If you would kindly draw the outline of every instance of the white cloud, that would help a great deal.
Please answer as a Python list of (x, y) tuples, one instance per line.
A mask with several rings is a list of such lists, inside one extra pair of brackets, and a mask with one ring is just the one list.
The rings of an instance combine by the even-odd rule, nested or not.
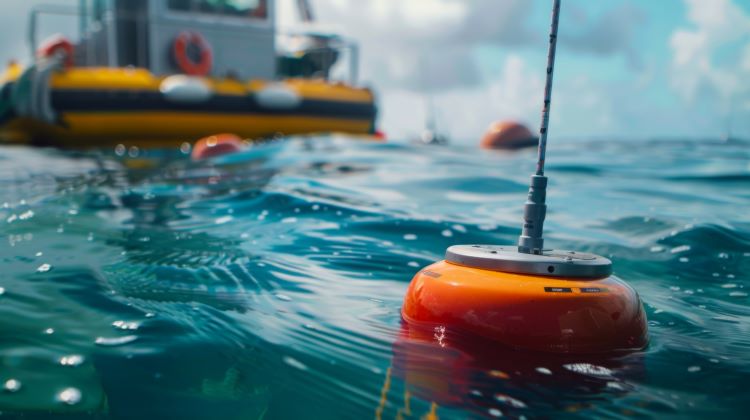
[[(717, 97), (725, 110), (729, 109), (730, 103), (750, 95), (750, 57), (750, 17), (739, 7), (728, 0), (685, 0), (688, 21), (694, 26), (690, 29), (680, 28), (673, 32), (670, 42), (673, 55), (671, 80), (673, 88), (684, 98), (690, 101), (704, 100), (708, 97)], [(729, 44), (746, 42), (744, 59), (738, 55), (733, 59), (719, 61), (717, 52)]]
[(589, 23), (584, 11), (574, 9), (575, 14), (569, 19), (575, 22), (569, 30), (561, 34), (561, 42), (573, 50), (600, 55), (610, 55), (622, 53), (633, 70), (641, 70), (643, 66), (641, 58), (633, 43), (634, 36), (646, 19), (645, 13), (640, 9), (627, 2), (603, 14), (597, 19)]

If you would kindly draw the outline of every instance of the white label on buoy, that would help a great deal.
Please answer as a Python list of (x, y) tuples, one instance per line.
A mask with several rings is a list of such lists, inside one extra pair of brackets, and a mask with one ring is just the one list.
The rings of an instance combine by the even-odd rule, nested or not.
[(168, 101), (178, 103), (198, 103), (206, 101), (214, 94), (205, 79), (183, 75), (173, 75), (164, 79), (160, 85), (160, 91)]
[(255, 98), (258, 104), (264, 107), (274, 109), (291, 109), (299, 106), (302, 101), (302, 99), (298, 93), (281, 84), (272, 84), (255, 93)]

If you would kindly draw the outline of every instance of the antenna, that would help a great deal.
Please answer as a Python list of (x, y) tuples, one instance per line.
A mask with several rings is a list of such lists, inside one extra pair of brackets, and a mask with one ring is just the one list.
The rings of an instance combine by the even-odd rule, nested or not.
[(538, 149), (538, 158), (536, 172), (531, 178), (528, 197), (524, 207), (524, 223), (518, 243), (518, 251), (527, 254), (541, 254), (543, 249), (543, 226), (546, 214), (546, 196), (547, 178), (544, 174), (544, 170), (551, 98), (560, 7), (560, 0), (554, 0), (553, 4), (547, 64), (546, 80)]

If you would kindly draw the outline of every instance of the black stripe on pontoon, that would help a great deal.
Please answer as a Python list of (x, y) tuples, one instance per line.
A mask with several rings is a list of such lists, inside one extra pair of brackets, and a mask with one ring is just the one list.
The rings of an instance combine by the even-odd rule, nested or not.
[(109, 90), (103, 91), (80, 90), (65, 89), (52, 91), (52, 107), (61, 112), (71, 111), (102, 112), (155, 111), (187, 111), (211, 113), (286, 115), (313, 116), (352, 119), (373, 119), (376, 113), (376, 109), (373, 103), (358, 103), (305, 99), (297, 107), (290, 109), (270, 109), (258, 104), (252, 95), (242, 96), (215, 96), (206, 101), (194, 104), (169, 102), (160, 92), (148, 91)]

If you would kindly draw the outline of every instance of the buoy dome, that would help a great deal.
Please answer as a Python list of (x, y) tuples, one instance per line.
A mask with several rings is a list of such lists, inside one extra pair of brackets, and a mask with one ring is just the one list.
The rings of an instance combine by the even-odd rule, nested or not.
[(413, 279), (407, 291), (402, 310), (402, 318), (410, 324), (442, 326), (486, 338), (510, 348), (560, 353), (598, 353), (639, 350), (647, 345), (647, 329), (646, 318), (639, 296), (631, 287), (613, 276), (590, 279), (555, 277), (527, 274), (518, 274), (468, 267), (445, 261), (440, 261), (421, 270)]
[(491, 123), (481, 140), (480, 146), (485, 149), (516, 149), (525, 147), (536, 146), (538, 139), (526, 126), (518, 122), (512, 121), (499, 121)]
[(191, 154), (191, 159), (195, 161), (232, 153), (239, 151), (243, 148), (243, 143), (241, 138), (235, 134), (223, 133), (202, 138), (196, 142)]

